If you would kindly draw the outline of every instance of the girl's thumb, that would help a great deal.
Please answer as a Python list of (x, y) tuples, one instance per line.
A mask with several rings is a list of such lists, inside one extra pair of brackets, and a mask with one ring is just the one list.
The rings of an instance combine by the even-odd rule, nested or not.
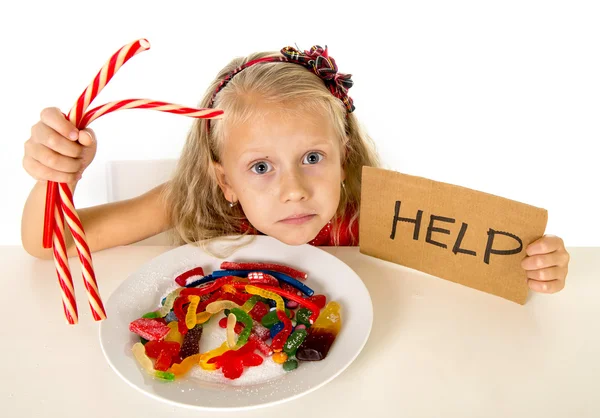
[(89, 147), (95, 144), (96, 140), (95, 135), (92, 129), (88, 128), (85, 129), (80, 131), (79, 136), (79, 140), (80, 144), (84, 146)]

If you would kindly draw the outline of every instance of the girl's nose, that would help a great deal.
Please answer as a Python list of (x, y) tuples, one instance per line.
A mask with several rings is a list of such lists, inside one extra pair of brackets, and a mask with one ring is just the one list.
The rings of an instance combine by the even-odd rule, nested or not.
[(310, 196), (309, 188), (301, 174), (297, 173), (287, 173), (281, 177), (280, 184), (280, 199), (282, 203), (288, 202), (289, 201), (294, 202), (307, 200)]

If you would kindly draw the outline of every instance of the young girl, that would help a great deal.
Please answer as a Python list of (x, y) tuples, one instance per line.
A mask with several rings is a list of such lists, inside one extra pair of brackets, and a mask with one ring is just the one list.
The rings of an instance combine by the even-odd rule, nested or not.
[[(379, 161), (370, 138), (360, 129), (348, 91), (352, 84), (350, 75), (339, 73), (334, 59), (320, 46), (303, 52), (287, 47), (276, 53), (258, 53), (231, 61), (218, 75), (207, 91), (199, 106), (219, 108), (225, 112), (222, 120), (196, 120), (189, 134), (173, 179), (134, 199), (78, 210), (91, 251), (133, 243), (167, 230), (173, 231), (179, 245), (230, 235), (265, 234), (291, 245), (358, 245), (358, 226), (362, 166), (379, 166)], [(44, 216), (46, 181), (66, 182), (74, 189), (84, 170), (92, 161), (96, 151), (96, 141), (91, 130), (78, 131), (55, 107), (42, 110), (40, 121), (33, 126), (30, 139), (25, 143), (24, 169), (38, 181), (25, 204), (22, 220), (22, 240), (24, 248), (33, 256), (50, 259), (53, 253), (41, 245)], [(560, 238), (546, 235), (530, 245), (522, 265), (527, 271), (529, 286), (536, 291), (552, 293), (563, 289), (570, 258)], [(67, 236), (68, 256), (77, 255), (72, 238)]]

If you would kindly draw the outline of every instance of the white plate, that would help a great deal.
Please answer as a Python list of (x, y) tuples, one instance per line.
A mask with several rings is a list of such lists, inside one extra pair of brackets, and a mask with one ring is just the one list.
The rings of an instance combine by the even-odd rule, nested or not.
[[(280, 374), (267, 382), (242, 384), (224, 378), (213, 381), (201, 380), (202, 376), (181, 378), (173, 382), (163, 382), (149, 376), (138, 364), (132, 354), (131, 347), (140, 340), (128, 329), (129, 323), (157, 307), (159, 299), (174, 286), (173, 280), (176, 275), (190, 268), (202, 266), (206, 274), (220, 268), (220, 260), (209, 255), (197, 247), (189, 245), (176, 248), (153, 259), (125, 280), (108, 299), (106, 306), (108, 318), (100, 324), (100, 343), (105, 356), (115, 372), (129, 384), (152, 398), (179, 406), (208, 410), (230, 410), (249, 409), (281, 403), (304, 395), (326, 384), (346, 369), (362, 350), (370, 333), (373, 316), (372, 303), (367, 289), (355, 272), (340, 260), (320, 249), (309, 245), (289, 246), (271, 237), (257, 236), (251, 244), (240, 249), (226, 259), (232, 261), (262, 261), (286, 264), (308, 273), (306, 284), (318, 294), (325, 294), (328, 300), (338, 301), (342, 308), (342, 328), (325, 359), (318, 362), (301, 362), (296, 370)], [(264, 364), (257, 367), (246, 369), (240, 380), (251, 370), (269, 366)], [(206, 331), (201, 338), (201, 350), (203, 340), (211, 337)], [(213, 372), (222, 376), (220, 371)]]

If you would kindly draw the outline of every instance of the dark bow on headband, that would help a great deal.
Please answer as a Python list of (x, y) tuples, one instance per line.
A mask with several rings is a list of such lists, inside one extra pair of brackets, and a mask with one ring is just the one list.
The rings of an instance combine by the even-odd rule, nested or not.
[(354, 85), (351, 79), (351, 74), (338, 73), (338, 68), (333, 58), (328, 55), (327, 46), (324, 50), (321, 46), (315, 45), (308, 51), (301, 52), (295, 48), (289, 46), (282, 49), (281, 53), (291, 62), (297, 63), (311, 70), (324, 81), (327, 87), (335, 97), (339, 98), (345, 105), (349, 113), (355, 110), (352, 99), (348, 96), (348, 89)]

